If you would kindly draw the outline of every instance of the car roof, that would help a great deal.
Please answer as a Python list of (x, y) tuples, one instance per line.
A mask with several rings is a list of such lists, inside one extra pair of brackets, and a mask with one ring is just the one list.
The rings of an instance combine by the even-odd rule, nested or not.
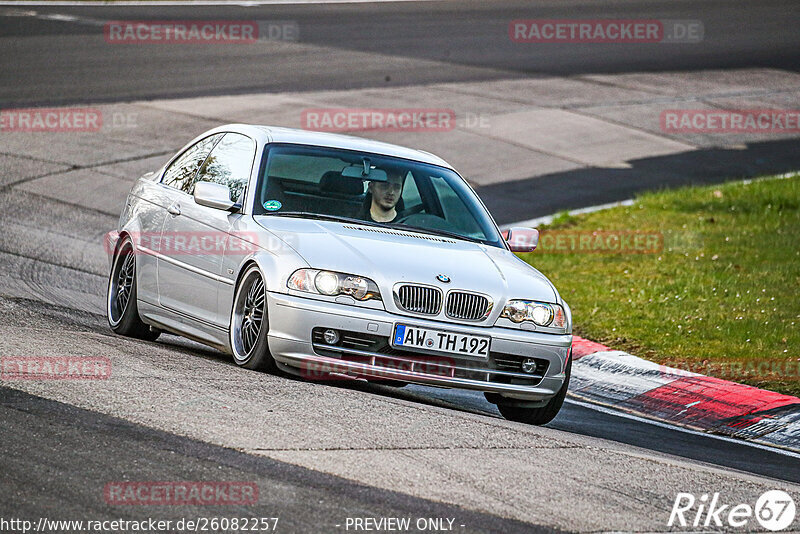
[(213, 129), (216, 131), (240, 131), (264, 142), (300, 144), (352, 150), (402, 158), (431, 164), (453, 169), (451, 165), (444, 160), (428, 152), (353, 136), (289, 128), (260, 125), (240, 124), (230, 124)]

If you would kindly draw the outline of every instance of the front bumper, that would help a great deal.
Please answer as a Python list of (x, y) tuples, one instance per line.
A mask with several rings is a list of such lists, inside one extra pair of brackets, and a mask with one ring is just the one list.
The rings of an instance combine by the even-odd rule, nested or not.
[[(269, 348), (275, 360), (306, 372), (308, 377), (320, 373), (335, 373), (368, 378), (381, 378), (433, 386), (469, 389), (499, 394), (510, 399), (529, 401), (544, 401), (557, 394), (565, 379), (564, 371), (572, 340), (572, 335), (555, 335), (493, 327), (488, 328), (429, 320), (416, 317), (391, 314), (386, 311), (268, 292)], [(397, 322), (459, 333), (491, 336), (491, 353), (489, 359), (444, 355), (425, 354), (421, 351), (402, 350), (387, 346)], [(327, 328), (353, 333), (357, 337), (374, 340), (387, 339), (386, 345), (376, 349), (380, 342), (368, 349), (327, 345), (311, 330)], [(533, 375), (501, 367), (522, 358), (535, 358), (540, 364)]]

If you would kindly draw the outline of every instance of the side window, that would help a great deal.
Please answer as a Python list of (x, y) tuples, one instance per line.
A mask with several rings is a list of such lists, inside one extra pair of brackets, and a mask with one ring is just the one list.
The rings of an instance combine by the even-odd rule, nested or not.
[[(216, 145), (200, 168), (195, 181), (218, 183), (225, 185), (229, 188), (231, 200), (235, 202), (239, 200), (250, 178), (256, 147), (255, 142), (247, 136), (235, 133), (226, 133), (220, 142)], [(192, 182), (189, 193), (193, 192), (195, 182)]]
[(182, 191), (189, 193), (193, 185), (193, 179), (198, 169), (206, 158), (217, 141), (221, 138), (223, 134), (217, 134), (203, 139), (188, 149), (171, 164), (164, 173), (162, 180), (164, 184)]
[(404, 181), (402, 197), (405, 209), (413, 208), (421, 204), (422, 202), (419, 190), (415, 179), (412, 173), (408, 173)]
[(270, 156), (270, 165), (269, 172), (270, 176), (281, 178), (287, 178), (293, 181), (302, 182), (307, 182), (310, 184), (319, 184), (323, 175), (327, 172), (333, 170), (340, 170), (348, 164), (339, 158), (301, 155), (278, 153)]

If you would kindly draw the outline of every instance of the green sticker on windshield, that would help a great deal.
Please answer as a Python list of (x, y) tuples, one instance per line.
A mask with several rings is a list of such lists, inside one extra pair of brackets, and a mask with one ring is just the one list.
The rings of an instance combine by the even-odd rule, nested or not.
[(268, 200), (263, 203), (263, 207), (268, 211), (275, 211), (279, 210), (282, 206), (281, 202), (277, 200)]

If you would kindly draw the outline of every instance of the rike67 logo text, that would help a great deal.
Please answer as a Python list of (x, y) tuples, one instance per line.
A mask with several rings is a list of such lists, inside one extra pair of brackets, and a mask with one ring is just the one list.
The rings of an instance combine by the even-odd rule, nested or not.
[(758, 526), (752, 523), (753, 518), (763, 528), (773, 532), (788, 529), (794, 522), (796, 510), (795, 503), (789, 494), (781, 490), (770, 490), (761, 495), (756, 501), (754, 507), (747, 503), (732, 504), (724, 502), (719, 493), (702, 494), (699, 498), (690, 493), (678, 493), (673, 505), (667, 526), (686, 527), (694, 530), (698, 527), (718, 527), (751, 529)]

